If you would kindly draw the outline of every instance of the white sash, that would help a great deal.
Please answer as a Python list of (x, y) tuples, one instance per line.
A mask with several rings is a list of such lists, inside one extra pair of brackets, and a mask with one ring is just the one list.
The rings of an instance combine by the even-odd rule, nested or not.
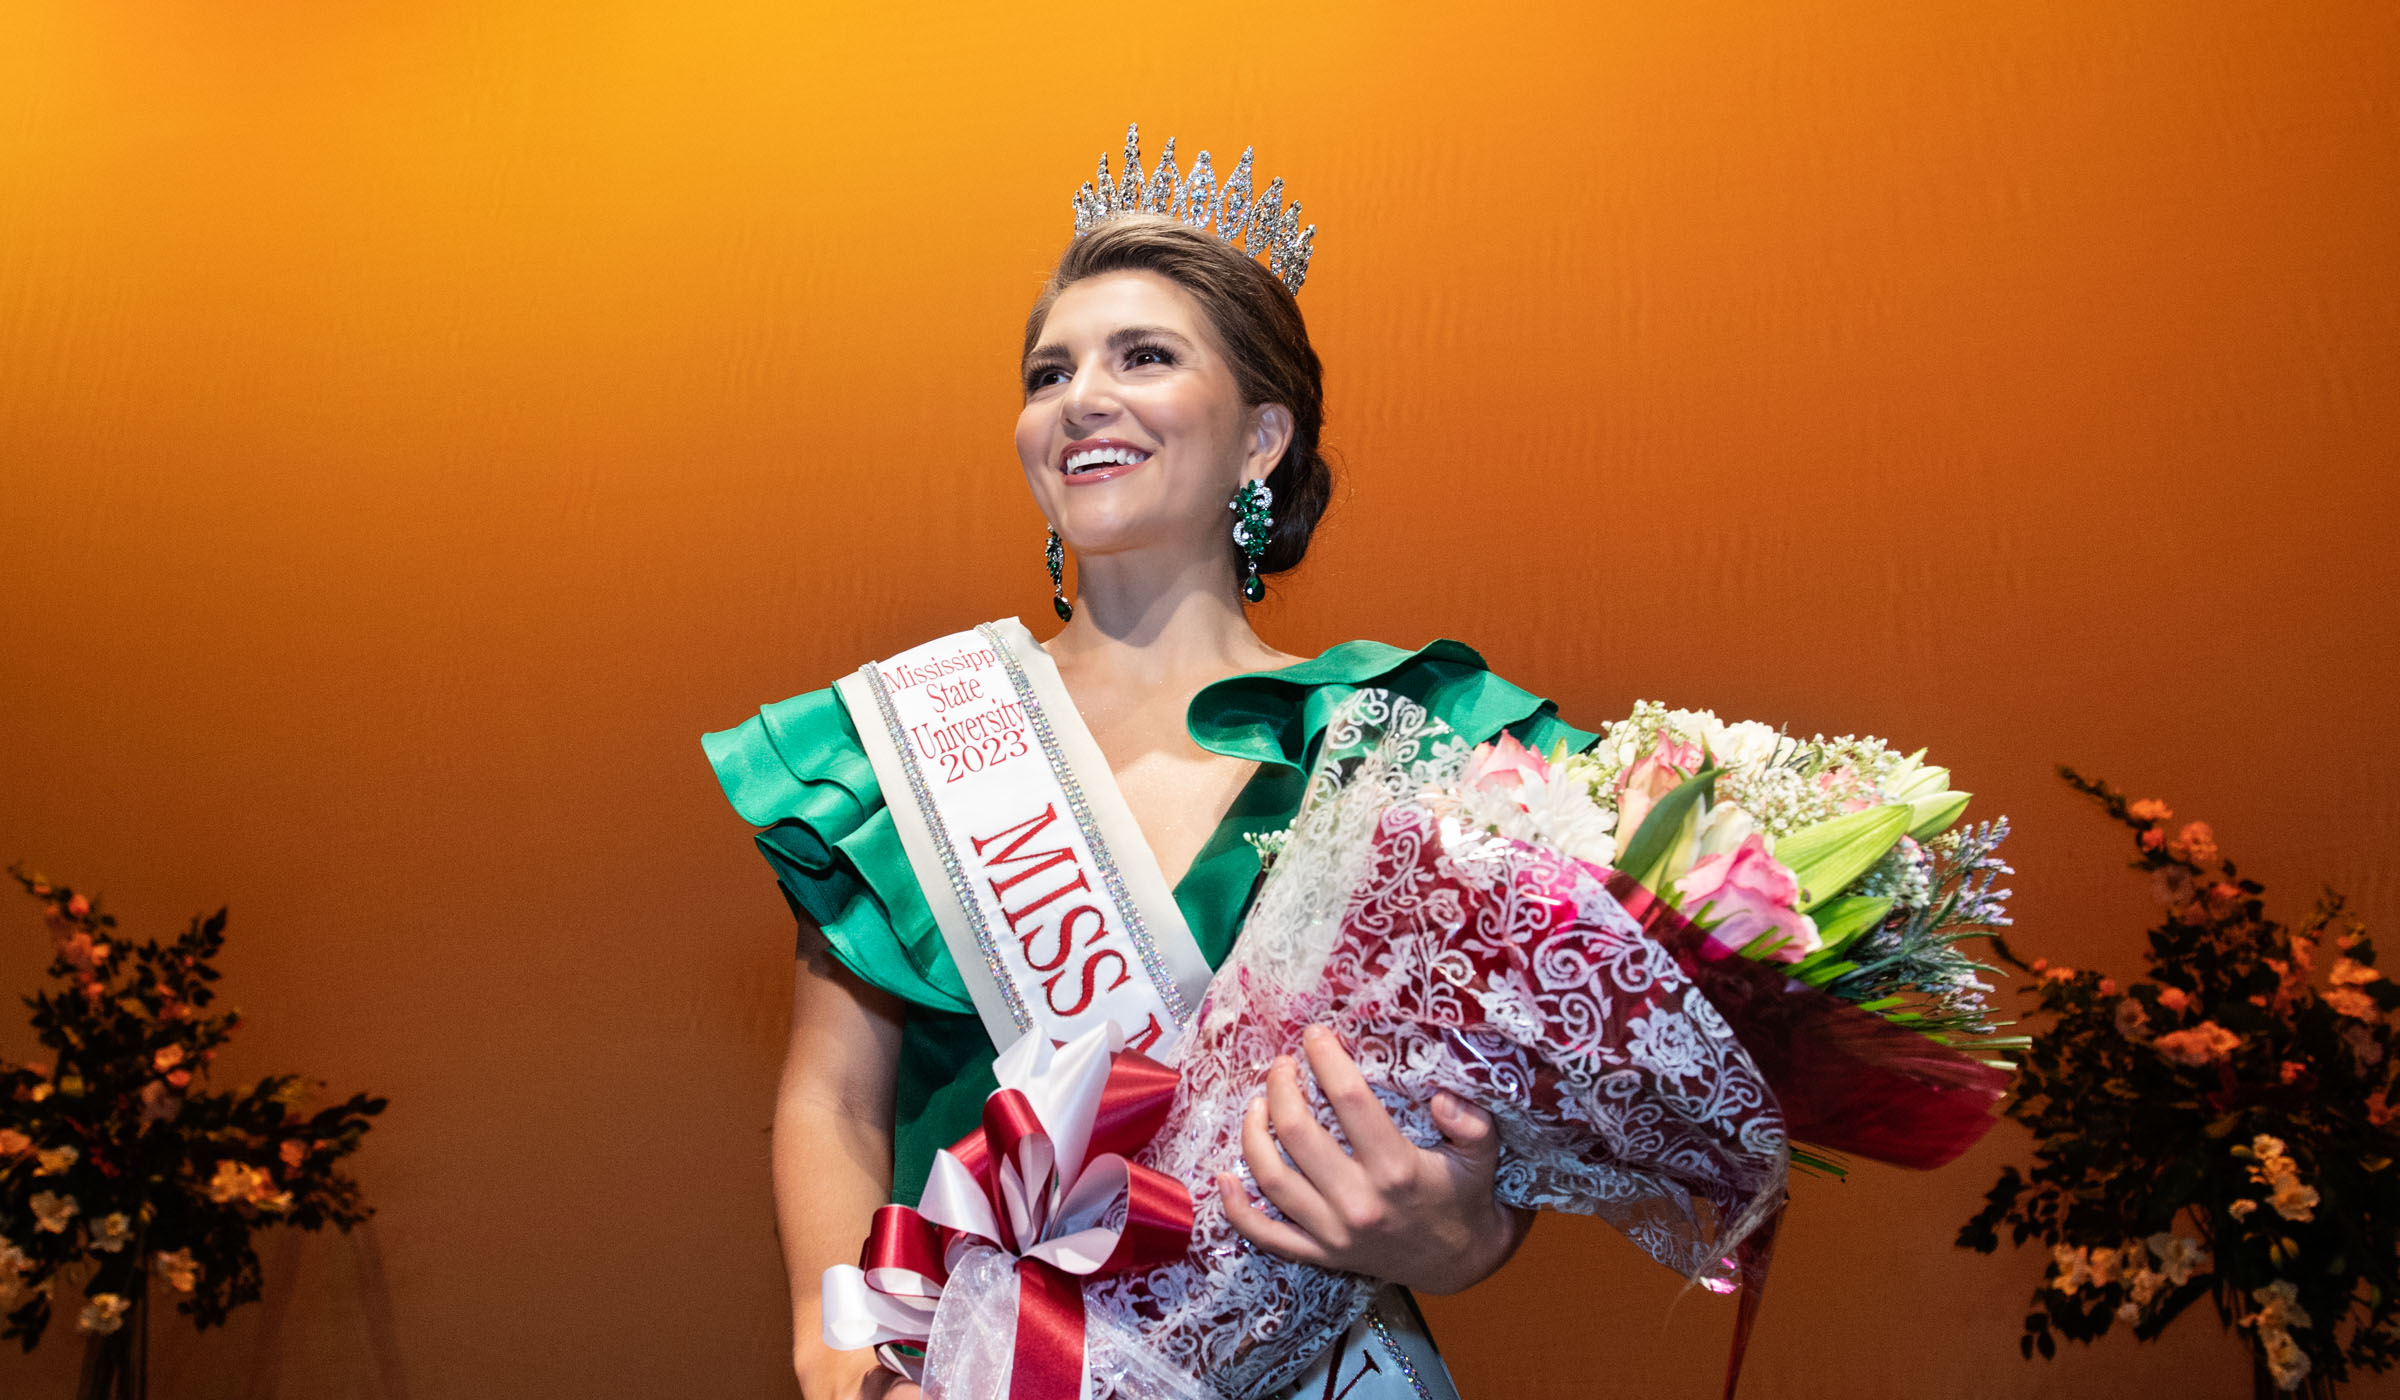
[(930, 642), (846, 677), (836, 687), (858, 730), (913, 870), (994, 1044), (1004, 1048), (1038, 1025), (1062, 1042), (1113, 1018), (1134, 1048), (1164, 1058), (1192, 1016), (1211, 973), (1141, 832), (1047, 655), (1020, 622), (1007, 618)]
[[(880, 786), (903, 849), (994, 1045), (1006, 1047), (1037, 1026), (1062, 1043), (1109, 1018), (1128, 1030), (1128, 1043), (1168, 1063), (1212, 975), (1130, 810), (1048, 656), (1013, 617), (944, 637), (867, 666), (836, 683)], [(1296, 1400), (1455, 1400), (1456, 1392), (1405, 1291), (1387, 1285), (1373, 1311), (1284, 1394)]]

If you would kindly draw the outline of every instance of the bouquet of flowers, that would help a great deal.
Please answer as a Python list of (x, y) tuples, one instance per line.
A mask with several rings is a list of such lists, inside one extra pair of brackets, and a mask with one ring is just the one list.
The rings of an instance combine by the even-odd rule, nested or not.
[(271, 1225), (348, 1228), (370, 1214), (355, 1183), (336, 1166), (355, 1149), (386, 1100), (361, 1094), (312, 1113), (302, 1110), (309, 1085), (297, 1075), (272, 1076), (233, 1093), (206, 1088), (211, 1063), (238, 1023), (238, 1013), (211, 1011), (226, 914), (198, 920), (172, 942), (127, 943), (89, 897), (11, 867), (10, 874), (42, 905), (54, 944), (49, 972), (61, 987), (28, 997), (35, 1032), (56, 1057), (50, 1064), (0, 1062), (0, 1332), (32, 1350), (47, 1330), (59, 1286), (82, 1286), (77, 1326), (103, 1344), (86, 1389), (102, 1394), (122, 1377), (145, 1296), (152, 1276), (178, 1297), (177, 1309), (205, 1328), (260, 1295), (262, 1280), (251, 1233)]
[(2298, 928), (2266, 917), (2259, 883), (2240, 877), (2207, 824), (2194, 821), (2169, 834), (2170, 809), (2061, 769), (2063, 776), (2134, 833), (2134, 868), (2147, 874), (2164, 919), (2149, 935), (2146, 977), (2122, 985), (2101, 973), (2000, 954), (2036, 979), (2046, 1025), (2033, 1039), (2010, 1115), (2032, 1130), (2038, 1147), (2030, 1174), (2009, 1166), (1958, 1243), (1991, 1253), (2005, 1227), (2017, 1244), (2038, 1239), (2052, 1255), (2025, 1320), (2022, 1350), (2053, 1356), (2057, 1338), (2090, 1342), (2121, 1321), (2148, 1341), (2203, 1297), (2251, 1344), (2257, 1391), (2326, 1394), (2355, 1370), (2382, 1371), (2400, 1359), (2400, 1105), (2400, 1062), (2391, 1013), (2400, 1009), (2400, 989), (2377, 968), (2373, 942), (2330, 893)]
[[(988, 1400), (1015, 1393), (1029, 1363), (1058, 1377), (1057, 1393), (1144, 1400), (1263, 1395), (1290, 1380), (1364, 1313), (1376, 1284), (1253, 1250), (1225, 1220), (1217, 1173), (1248, 1179), (1239, 1125), (1270, 1066), (1314, 1023), (1331, 1026), (1404, 1133), (1421, 1145), (1438, 1139), (1425, 1104), (1442, 1088), (1492, 1111), (1503, 1143), (1497, 1191), (1508, 1204), (1600, 1214), (1661, 1263), (1721, 1290), (1758, 1280), (1798, 1134), (1828, 1167), (1843, 1150), (1933, 1166), (1979, 1138), (2004, 1082), (1981, 983), (1956, 941), (2001, 923), (1997, 824), (1952, 832), (1966, 802), (1942, 772), (1869, 739), (1796, 741), (1760, 727), (1645, 704), (1586, 755), (1540, 758), (1508, 739), (1473, 749), (1407, 698), (1365, 690), (1330, 725), (1301, 815), (1281, 841), (1239, 942), (1210, 985), (1166, 1093), (1136, 1110), (1093, 1047), (1067, 1046), (1080, 1087), (1047, 1078), (1048, 1045), (1007, 1054), (983, 1133), (937, 1163), (922, 1217), (889, 1207), (860, 1270), (828, 1273), (828, 1336), (837, 1346), (915, 1341), (929, 1395)], [(1050, 1355), (1057, 1319), (1071, 1314), (1078, 1355)], [(1054, 1268), (1087, 1280), (1063, 1307)]]

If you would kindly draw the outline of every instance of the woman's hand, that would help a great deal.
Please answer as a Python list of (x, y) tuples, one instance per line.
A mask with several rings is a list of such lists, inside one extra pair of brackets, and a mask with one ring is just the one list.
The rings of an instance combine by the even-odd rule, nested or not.
[(1318, 1025), (1304, 1032), (1303, 1045), (1315, 1077), (1352, 1147), (1349, 1153), (1316, 1119), (1301, 1089), (1295, 1064), (1286, 1056), (1270, 1068), (1265, 1093), (1250, 1104), (1243, 1130), (1244, 1155), (1261, 1192), (1286, 1218), (1278, 1222), (1252, 1203), (1232, 1173), (1218, 1175), (1229, 1223), (1250, 1242), (1285, 1258), (1388, 1280), (1427, 1293), (1458, 1292), (1493, 1274), (1521, 1242), (1533, 1213), (1501, 1205), (1492, 1193), (1500, 1145), (1491, 1115), (1443, 1091), (1430, 1104), (1444, 1141), (1431, 1150), (1419, 1148), (1402, 1135), (1330, 1030)]

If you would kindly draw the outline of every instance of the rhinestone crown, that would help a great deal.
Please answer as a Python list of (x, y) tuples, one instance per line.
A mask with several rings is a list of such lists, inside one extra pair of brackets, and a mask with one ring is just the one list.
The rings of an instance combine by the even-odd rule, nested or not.
[(1314, 224), (1301, 228), (1299, 202), (1282, 208), (1284, 181), (1278, 176), (1262, 194), (1252, 199), (1253, 150), (1246, 147), (1232, 173), (1219, 188), (1208, 151), (1199, 153), (1188, 175), (1177, 171), (1174, 138), (1168, 140), (1159, 163), (1146, 177), (1141, 170), (1137, 123), (1128, 125), (1121, 172), (1112, 178), (1107, 154), (1100, 156), (1094, 181), (1085, 181), (1072, 198), (1075, 237), (1080, 238), (1111, 217), (1136, 213), (1165, 214), (1204, 230), (1213, 224), (1218, 237), (1229, 244), (1240, 238), (1244, 252), (1252, 256), (1266, 252), (1268, 269), (1296, 295), (1303, 285), (1313, 249)]

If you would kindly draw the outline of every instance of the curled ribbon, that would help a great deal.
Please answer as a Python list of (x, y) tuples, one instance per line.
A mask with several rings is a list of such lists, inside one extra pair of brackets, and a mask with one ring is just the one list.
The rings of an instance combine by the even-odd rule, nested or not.
[(877, 1210), (858, 1266), (830, 1267), (822, 1278), (822, 1332), (827, 1345), (844, 1351), (873, 1346), (887, 1368), (922, 1381), (923, 1355), (948, 1273), (969, 1249), (990, 1246), (1015, 1258), (1019, 1292), (1010, 1400), (1076, 1400), (1084, 1364), (1083, 1278), (1149, 1269), (1176, 1259), (1189, 1248), (1194, 1203), (1184, 1184), (1129, 1159), (1157, 1133), (1171, 1107), (1177, 1073), (1137, 1052), (1124, 1051), (1122, 1033), (1110, 1022), (1058, 1047), (1037, 1029), (1009, 1047), (994, 1063), (999, 1086), (985, 1101), (982, 1127), (936, 1155), (918, 1207), (886, 1206)]

